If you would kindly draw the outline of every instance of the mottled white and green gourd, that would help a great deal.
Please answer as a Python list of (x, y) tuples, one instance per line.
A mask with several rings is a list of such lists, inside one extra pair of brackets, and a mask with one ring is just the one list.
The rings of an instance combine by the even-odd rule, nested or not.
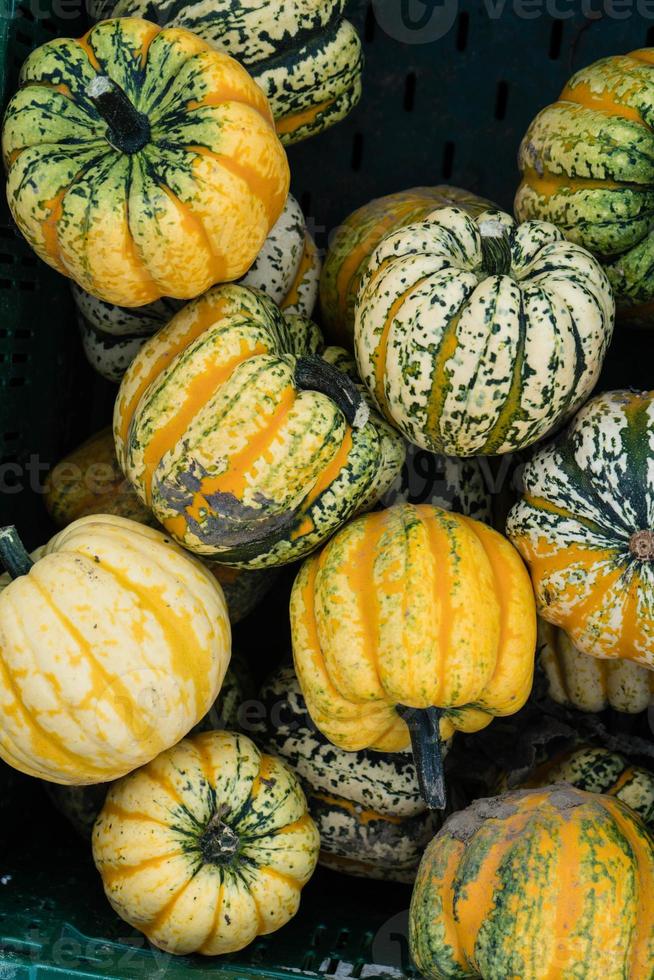
[(98, 20), (109, 17), (139, 16), (161, 25), (185, 27), (242, 63), (264, 91), (269, 99), (281, 141), (288, 145), (315, 135), (344, 118), (360, 99), (363, 59), (361, 43), (353, 25), (342, 17), (347, 0), (210, 0), (92, 0), (90, 12)]
[(533, 220), (517, 226), (508, 214), (489, 210), (474, 218), (461, 209), (448, 207), (433, 212), (423, 220), (390, 233), (373, 252), (360, 288), (355, 309), (355, 349), (361, 376), (382, 411), (410, 441), (427, 450), (463, 457), (518, 451), (543, 437), (584, 402), (595, 386), (613, 330), (614, 303), (608, 280), (597, 261), (580, 246), (567, 242), (553, 224)]
[(259, 696), (263, 714), (248, 727), (249, 733), (268, 751), (282, 758), (302, 780), (312, 816), (318, 826), (321, 838), (321, 863), (352, 875), (412, 882), (423, 849), (441, 824), (441, 815), (427, 809), (420, 793), (411, 752), (385, 753), (370, 751), (349, 752), (335, 747), (316, 729), (309, 715), (293, 667), (281, 667), (264, 683)]
[(624, 659), (654, 670), (654, 392), (622, 391), (602, 393), (587, 403), (563, 434), (552, 444), (540, 449), (526, 467), (523, 476), (523, 496), (508, 515), (507, 533), (529, 566), (540, 616), (563, 629), (580, 652), (603, 659)]
[[(284, 210), (270, 232), (254, 263), (240, 282), (263, 291), (288, 313), (311, 316), (317, 298), (320, 269), (320, 259), (307, 228), (300, 206), (293, 196), (289, 195)], [(125, 308), (108, 303), (71, 284), (84, 350), (89, 363), (102, 376), (111, 382), (119, 382), (131, 362), (146, 340), (170, 320), (184, 306), (184, 301), (165, 297), (139, 308)]]

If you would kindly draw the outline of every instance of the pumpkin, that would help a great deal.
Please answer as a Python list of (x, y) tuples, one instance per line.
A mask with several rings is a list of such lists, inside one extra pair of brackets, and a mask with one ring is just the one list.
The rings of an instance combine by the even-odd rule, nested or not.
[(427, 505), (398, 504), (384, 511), (360, 517), (341, 529), (319, 554), (305, 561), (293, 585), (290, 609), (294, 661), (302, 692), (314, 723), (330, 741), (349, 752), (366, 748), (391, 752), (413, 746), (419, 782), (429, 806), (444, 806), (439, 739), (450, 737), (455, 730), (477, 731), (489, 724), (493, 716), (512, 714), (524, 704), (531, 688), (535, 645), (535, 609), (528, 577), (517, 553), (501, 535), (480, 522)]
[(612, 796), (620, 800), (638, 815), (650, 830), (654, 830), (654, 774), (641, 767), (632, 765), (621, 755), (602, 747), (585, 746), (560, 753), (537, 768), (521, 783), (521, 788), (537, 788), (556, 783), (565, 782), (587, 792)]
[[(42, 786), (47, 795), (56, 808), (70, 823), (79, 836), (90, 841), (94, 824), (105, 802), (110, 783), (80, 786), (62, 785), (43, 781)], [(247, 663), (238, 657), (233, 656), (224, 678), (223, 684), (216, 700), (209, 711), (193, 729), (191, 733), (196, 733), (221, 729), (238, 729), (240, 720), (241, 706), (246, 697), (251, 696), (252, 680)]]
[(351, 23), (342, 17), (346, 0), (287, 0), (283, 3), (264, 3), (259, 0), (213, 0), (210, 6), (194, 0), (171, 5), (159, 0), (98, 0), (93, 11), (98, 18), (110, 16), (145, 16), (168, 26), (186, 28), (243, 64), (268, 97), (281, 141), (285, 144), (291, 144), (315, 135), (344, 118), (360, 100), (363, 57), (359, 37)]
[(536, 218), (554, 222), (567, 237), (593, 252), (603, 263), (617, 299), (619, 314), (639, 325), (651, 325), (654, 312), (654, 284), (650, 270), (654, 248), (650, 214), (654, 197), (652, 186), (654, 179), (652, 116), (654, 49), (650, 48), (600, 60), (572, 75), (557, 101), (540, 112), (532, 122), (522, 142), (518, 160), (523, 177), (514, 204), (519, 219)]
[(599, 660), (579, 651), (570, 640), (564, 631), (539, 618), (538, 630), (539, 642), (539, 661), (548, 681), (549, 696), (558, 703), (587, 712), (600, 712), (610, 707), (623, 713), (635, 714), (646, 710), (652, 701), (654, 692), (654, 672), (627, 660)]
[(380, 410), (414, 443), (424, 449), (456, 456), (503, 453), (524, 448), (545, 435), (585, 400), (596, 383), (613, 330), (614, 304), (607, 278), (595, 260), (579, 246), (568, 243), (553, 225), (533, 221), (517, 227), (506, 213), (486, 211), (475, 219), (459, 208), (444, 208), (385, 237), (370, 257), (357, 299), (355, 321), (355, 349), (361, 376)]
[[(285, 312), (311, 316), (317, 295), (320, 260), (297, 201), (289, 194), (284, 210), (271, 230), (253, 265), (240, 281), (243, 285), (251, 285), (269, 294)], [(131, 309), (109, 304), (73, 285), (73, 295), (78, 311), (78, 320), (84, 349), (89, 363), (107, 380), (119, 382), (127, 367), (147, 338), (168, 322), (184, 306), (182, 301), (164, 298), (142, 307)]]
[(118, 461), (138, 494), (172, 536), (191, 551), (242, 567), (265, 567), (288, 563), (316, 548), (357, 510), (371, 507), (394, 480), (402, 464), (405, 449), (399, 435), (371, 411), (358, 385), (329, 360), (339, 361), (338, 349), (322, 350), (322, 339), (316, 325), (301, 317), (284, 317), (272, 301), (261, 293), (237, 285), (216, 287), (188, 306), (142, 348), (123, 379), (115, 409), (114, 426)]
[(459, 188), (445, 185), (430, 187), (415, 187), (374, 199), (348, 215), (332, 233), (320, 280), (320, 304), (326, 335), (336, 343), (351, 350), (354, 346), (354, 309), (356, 297), (371, 254), (387, 234), (409, 224), (423, 220), (438, 207), (457, 206), (474, 216), (494, 206), (490, 202)]
[(205, 715), (218, 695), (230, 657), (230, 628), (222, 591), (210, 572), (157, 531), (117, 516), (99, 515), (80, 519), (52, 538), (33, 564), (12, 527), (0, 530), (0, 557), (13, 580), (0, 592), (0, 758), (22, 772), (54, 782), (70, 784), (95, 783), (114, 779), (143, 764), (174, 743)]
[[(112, 430), (108, 428), (97, 433), (74, 450), (57, 464), (46, 479), (44, 500), (47, 509), (55, 524), (61, 529), (81, 517), (93, 514), (111, 514), (130, 519), (157, 528), (157, 523), (150, 509), (140, 501), (121, 471), (116, 458)], [(234, 625), (246, 617), (266, 595), (277, 580), (277, 573), (274, 569), (242, 570), (226, 566), (207, 559), (204, 563), (221, 585), (227, 605), (230, 621)]]
[(409, 916), (410, 952), (420, 973), (429, 980), (458, 980), (462, 978), (541, 980), (556, 978), (649, 980), (654, 970), (654, 905), (651, 898), (651, 883), (654, 872), (654, 842), (637, 816), (616, 798), (588, 793), (561, 785), (476, 801), (471, 807), (450, 817), (424, 853), (413, 893)]
[(419, 790), (415, 769), (410, 752), (382, 753), (369, 751), (349, 752), (334, 746), (316, 729), (308, 713), (293, 667), (282, 666), (268, 679), (259, 693), (260, 715), (251, 720), (248, 730), (266, 750), (280, 757), (302, 780), (311, 814), (319, 830), (321, 842), (319, 862), (327, 867), (357, 876), (413, 882), (422, 851), (441, 823), (435, 813), (427, 812)]
[(580, 411), (566, 431), (552, 444), (537, 451), (523, 472), (524, 495), (508, 515), (507, 533), (529, 565), (539, 613), (546, 621), (563, 628), (578, 651), (598, 658), (630, 660), (652, 669), (654, 665), (654, 532), (651, 528), (654, 499), (649, 474), (654, 433), (654, 393), (618, 391), (597, 395)]
[(289, 171), (284, 151), (276, 136), (266, 96), (239, 64), (190, 32), (177, 28), (163, 29), (136, 17), (99, 22), (80, 41), (56, 37), (31, 53), (20, 72), (20, 87), (6, 110), (2, 136), (9, 206), (22, 234), (42, 259), (103, 301), (129, 307), (143, 305), (164, 296), (186, 299), (197, 296), (216, 282), (238, 278), (248, 270), (281, 212), (288, 193)]
[(111, 787), (93, 832), (93, 855), (109, 901), (117, 914), (145, 934), (153, 944), (171, 953), (216, 955), (243, 949), (259, 935), (266, 935), (282, 927), (298, 910), (301, 888), (311, 877), (317, 861), (319, 838), (297, 779), (277, 758), (261, 754), (250, 738), (228, 732), (210, 732), (189, 737)]

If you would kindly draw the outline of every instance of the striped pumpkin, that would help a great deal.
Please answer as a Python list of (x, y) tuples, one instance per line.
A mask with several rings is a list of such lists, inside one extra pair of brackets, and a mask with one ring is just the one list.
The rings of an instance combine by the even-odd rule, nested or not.
[(421, 974), (428, 980), (459, 980), (476, 977), (485, 980), (546, 980), (574, 978), (582, 980), (649, 980), (654, 974), (654, 904), (650, 887), (654, 876), (654, 842), (639, 819), (624, 804), (612, 797), (590, 794), (564, 784), (539, 790), (513, 793), (480, 801), (450, 818), (425, 851), (413, 893), (409, 917), (411, 954)]
[(285, 153), (276, 135), (266, 96), (238, 63), (185, 29), (163, 29), (137, 17), (102, 21), (80, 40), (58, 38), (33, 51), (21, 70), (19, 90), (9, 103), (3, 125), (3, 154), (8, 173), (7, 196), (12, 213), (22, 233), (41, 258), (83, 288), (107, 302), (130, 307), (143, 305), (164, 296), (191, 299), (217, 282), (238, 278), (248, 270), (281, 212), (288, 193), (289, 171)]
[(652, 464), (654, 437), (654, 392), (615, 391), (592, 398), (557, 442), (538, 451), (523, 473), (524, 496), (510, 512), (506, 531), (529, 565), (540, 615), (549, 622), (563, 628), (579, 652), (604, 659), (625, 659), (654, 669), (654, 550)]
[[(111, 783), (80, 786), (55, 784), (50, 782), (42, 782), (43, 789), (55, 807), (70, 823), (79, 836), (90, 841), (94, 824), (105, 802)], [(190, 734), (225, 729), (238, 729), (242, 703), (251, 694), (252, 682), (247, 662), (233, 655), (224, 678), (218, 697), (208, 712), (192, 730)]]
[[(108, 428), (97, 433), (70, 453), (55, 466), (46, 480), (44, 499), (47, 510), (57, 527), (63, 528), (79, 518), (94, 514), (108, 514), (131, 519), (147, 526), (159, 527), (149, 507), (142, 503), (121, 471), (116, 458), (112, 430)], [(204, 563), (221, 585), (228, 608), (230, 622), (234, 625), (242, 620), (257, 606), (277, 580), (278, 575), (275, 569), (241, 570), (206, 559)], [(38, 548), (33, 557), (41, 553)]]
[(654, 139), (652, 131), (654, 88), (654, 49), (650, 48), (602, 59), (576, 73), (567, 83), (557, 102), (544, 109), (532, 122), (522, 142), (518, 159), (523, 179), (516, 196), (515, 209), (520, 219), (537, 218), (554, 222), (567, 237), (593, 252), (603, 262), (618, 302), (619, 315), (640, 325), (649, 326), (654, 322), (654, 281), (650, 270), (654, 261), (654, 238), (651, 233), (651, 210), (654, 203)]
[(597, 380), (613, 328), (614, 305), (608, 281), (597, 262), (579, 246), (567, 242), (553, 225), (535, 221), (516, 226), (507, 214), (487, 211), (475, 219), (459, 208), (443, 208), (422, 221), (393, 232), (382, 241), (369, 260), (355, 308), (355, 349), (361, 376), (381, 411), (415, 444), (427, 450), (458, 456), (503, 453), (521, 449), (541, 438), (586, 400)]
[(582, 791), (616, 797), (635, 812), (650, 830), (654, 832), (654, 774), (639, 766), (633, 766), (621, 755), (601, 747), (584, 746), (561, 753), (537, 768), (521, 784), (521, 788), (538, 788), (561, 782), (569, 783)]
[(374, 199), (356, 210), (342, 221), (331, 237), (320, 280), (320, 305), (326, 334), (333, 342), (352, 350), (354, 342), (354, 309), (356, 297), (371, 254), (387, 234), (409, 224), (423, 220), (438, 207), (457, 206), (474, 216), (492, 207), (492, 203), (463, 190), (445, 184), (431, 187), (416, 187)]
[(299, 906), (301, 890), (315, 869), (320, 841), (298, 781), (280, 760), (261, 754), (250, 738), (227, 732), (211, 732), (187, 738), (146, 766), (112, 786), (93, 830), (93, 855), (111, 905), (122, 918), (145, 934), (152, 944), (173, 954), (197, 953), (215, 955), (241, 950), (258, 936), (275, 932), (293, 917)]
[(33, 564), (11, 527), (0, 530), (0, 557), (13, 579), (0, 593), (0, 758), (25, 773), (58, 783), (82, 785), (116, 779), (175, 743), (206, 714), (218, 695), (230, 657), (230, 628), (222, 590), (203, 566), (155, 530), (115, 516), (99, 515), (80, 519), (51, 539)]
[(110, 16), (145, 16), (161, 24), (188, 29), (243, 64), (268, 97), (281, 141), (285, 144), (295, 143), (321, 132), (344, 118), (360, 100), (363, 57), (359, 37), (351, 23), (342, 17), (347, 0), (287, 0), (283, 3), (271, 3), (260, 0), (212, 0), (210, 6), (200, 0), (186, 0), (171, 6), (162, 0), (96, 0), (92, 12), (99, 18)]
[(338, 747), (351, 751), (367, 748), (393, 752), (413, 746), (420, 783), (429, 804), (439, 805), (438, 737), (449, 738), (455, 730), (477, 731), (489, 724), (493, 716), (513, 714), (524, 704), (531, 688), (536, 637), (534, 603), (528, 576), (516, 552), (501, 535), (479, 522), (426, 505), (398, 504), (390, 509), (356, 519), (340, 531), (321, 552), (304, 563), (293, 586), (290, 609), (294, 659), (297, 675), (312, 719), (323, 734)]
[(600, 660), (583, 653), (576, 648), (564, 631), (539, 618), (538, 631), (539, 661), (548, 681), (549, 696), (558, 703), (587, 712), (600, 712), (610, 707), (624, 713), (635, 714), (646, 710), (654, 699), (654, 671), (627, 660)]
[(265, 750), (280, 757), (301, 778), (307, 797), (310, 812), (318, 828), (321, 840), (320, 864), (357, 876), (413, 882), (422, 851), (440, 825), (440, 817), (427, 811), (419, 789), (411, 753), (383, 753), (366, 750), (349, 752), (332, 745), (313, 725), (292, 667), (280, 667), (264, 684), (259, 695), (263, 715), (251, 725), (251, 730)]
[(116, 404), (114, 430), (119, 463), (137, 491), (169, 533), (190, 550), (239, 567), (267, 567), (287, 563), (315, 549), (355, 512), (372, 506), (394, 480), (402, 464), (405, 449), (399, 436), (370, 410), (358, 385), (329, 360), (338, 361), (342, 353), (333, 348), (323, 351), (321, 334), (311, 321), (297, 317), (284, 318), (270, 298), (242, 286), (218, 286), (187, 307), (143, 347), (125, 375)]
[[(317, 296), (320, 261), (315, 244), (306, 228), (303, 214), (295, 198), (289, 195), (282, 213), (271, 230), (253, 265), (240, 280), (242, 284), (258, 288), (269, 295), (286, 313), (311, 316)], [(110, 381), (119, 382), (127, 368), (148, 337), (165, 325), (184, 306), (183, 301), (163, 298), (140, 308), (131, 309), (106, 303), (74, 285), (73, 296), (78, 310), (78, 322), (87, 359), (97, 372)]]

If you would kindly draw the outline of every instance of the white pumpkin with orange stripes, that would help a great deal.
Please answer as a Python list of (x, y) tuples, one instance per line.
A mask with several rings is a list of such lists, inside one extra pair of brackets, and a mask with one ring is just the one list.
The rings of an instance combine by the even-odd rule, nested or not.
[(490, 210), (473, 217), (461, 208), (446, 207), (433, 212), (423, 220), (390, 233), (379, 243), (368, 263), (355, 305), (355, 348), (360, 374), (380, 410), (418, 447), (452, 456), (488, 455), (521, 449), (541, 438), (582, 404), (595, 386), (613, 330), (614, 302), (608, 281), (598, 262), (580, 246), (566, 242), (554, 225), (534, 220), (517, 226), (508, 214)]
[(395, 480), (404, 459), (404, 440), (371, 409), (360, 385), (348, 375), (344, 352), (337, 348), (324, 349), (319, 329), (310, 321), (298, 316), (284, 317), (272, 300), (260, 292), (240, 285), (216, 287), (189, 305), (143, 347), (125, 375), (115, 407), (114, 428), (118, 461), (142, 500), (148, 504), (163, 527), (189, 550), (241, 567), (265, 567), (287, 563), (315, 549), (355, 512), (371, 507)]
[(13, 580), (0, 592), (0, 757), (22, 772), (53, 782), (72, 784), (97, 783), (114, 779), (147, 762), (183, 737), (208, 711), (219, 693), (229, 661), (231, 646), (230, 627), (223, 594), (212, 573), (159, 532), (121, 517), (99, 515), (80, 519), (52, 538), (33, 563), (12, 527), (0, 530), (0, 555)]
[(299, 908), (301, 890), (314, 871), (318, 856), (319, 836), (297, 779), (278, 758), (261, 754), (250, 738), (221, 730), (188, 737), (141, 769), (113, 785), (93, 830), (93, 855), (111, 905), (121, 917), (144, 933), (152, 943), (170, 953), (216, 955), (240, 950), (260, 935), (267, 935), (284, 926)]
[(556, 442), (538, 451), (523, 471), (524, 495), (508, 515), (507, 532), (530, 568), (539, 613), (546, 621), (563, 628), (578, 651), (601, 659), (624, 659), (654, 670), (654, 393), (624, 390), (600, 394), (587, 403)]

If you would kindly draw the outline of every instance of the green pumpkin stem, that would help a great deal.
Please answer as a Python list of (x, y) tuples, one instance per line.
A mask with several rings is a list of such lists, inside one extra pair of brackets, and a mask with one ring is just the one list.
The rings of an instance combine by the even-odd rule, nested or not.
[(296, 359), (295, 382), (298, 388), (320, 392), (330, 398), (343, 413), (350, 426), (354, 428), (361, 428), (368, 422), (370, 411), (368, 405), (355, 384), (349, 376), (318, 356), (310, 355)]
[(444, 779), (440, 734), (441, 709), (434, 707), (419, 709), (398, 705), (397, 711), (407, 724), (409, 729), (418, 782), (422, 797), (429, 808), (441, 810), (446, 807), (446, 791)]
[(487, 276), (500, 275), (508, 275), (511, 269), (512, 257), (510, 242), (506, 228), (499, 221), (489, 219), (480, 222), (479, 227), (481, 236), (482, 270)]
[(28, 574), (34, 563), (24, 546), (14, 525), (10, 525), (0, 528), (0, 558), (6, 570), (13, 579)]
[(217, 811), (207, 825), (200, 839), (200, 848), (205, 862), (221, 865), (229, 864), (239, 850), (240, 844), (240, 838), (222, 819), (222, 811)]
[(134, 107), (121, 87), (106, 75), (96, 75), (86, 87), (86, 94), (108, 126), (107, 139), (114, 148), (124, 153), (131, 154), (138, 152), (150, 141), (151, 135), (149, 118)]

